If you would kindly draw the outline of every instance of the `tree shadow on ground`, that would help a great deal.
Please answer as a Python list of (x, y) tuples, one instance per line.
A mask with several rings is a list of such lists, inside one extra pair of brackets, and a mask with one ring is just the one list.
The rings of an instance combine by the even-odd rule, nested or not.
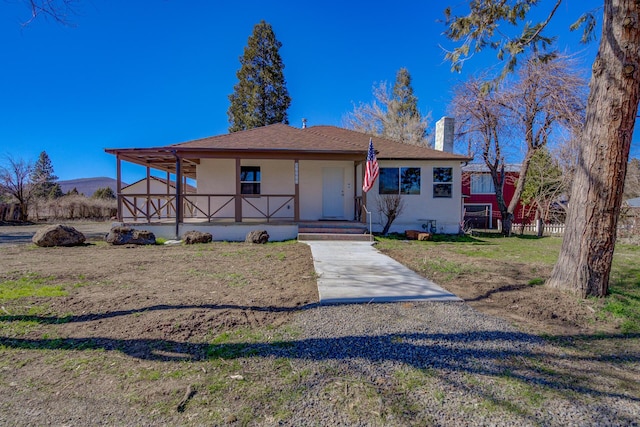
[[(32, 350), (70, 350), (74, 351), (93, 350), (116, 351), (137, 359), (153, 361), (203, 361), (215, 359), (230, 359), (262, 357), (271, 357), (319, 361), (340, 361), (366, 359), (374, 363), (397, 362), (419, 369), (435, 369), (443, 371), (503, 378), (506, 372), (511, 379), (556, 390), (622, 399), (632, 402), (640, 402), (640, 396), (601, 390), (582, 381), (576, 381), (573, 375), (555, 374), (539, 368), (531, 361), (557, 359), (578, 366), (583, 362), (600, 362), (637, 363), (640, 359), (640, 354), (636, 353), (619, 356), (612, 354), (603, 354), (593, 357), (574, 355), (558, 355), (548, 352), (543, 340), (537, 336), (519, 332), (487, 331), (458, 333), (401, 333), (365, 336), (348, 336), (332, 338), (315, 338), (266, 342), (247, 342), (218, 344), (183, 342), (159, 339), (68, 338), (53, 338), (31, 339), (0, 337), (0, 346), (6, 348)], [(630, 335), (611, 335), (582, 338), (591, 339), (616, 339), (639, 338), (640, 334)], [(584, 374), (589, 375), (587, 367)]]
[(194, 309), (221, 310), (244, 310), (262, 312), (296, 312), (316, 307), (320, 304), (317, 303), (303, 305), (290, 307), (276, 306), (246, 306), (230, 304), (174, 305), (162, 304), (133, 309), (113, 311), (102, 313), (90, 313), (79, 315), (53, 316), (25, 315), (15, 315), (7, 314), (0, 316), (0, 322), (12, 322), (25, 321), (34, 322), (42, 324), (59, 324), (68, 323), (85, 322), (108, 319), (117, 317), (141, 314), (156, 311)]

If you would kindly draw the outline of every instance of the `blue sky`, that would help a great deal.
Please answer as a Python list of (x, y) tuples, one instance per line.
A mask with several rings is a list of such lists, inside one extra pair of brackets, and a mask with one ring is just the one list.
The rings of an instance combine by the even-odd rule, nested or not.
[[(293, 101), (288, 113), (291, 126), (300, 126), (302, 118), (308, 118), (308, 125), (341, 125), (344, 115), (358, 103), (372, 101), (372, 86), (386, 79), (391, 85), (399, 68), (408, 68), (422, 113), (431, 112), (434, 121), (445, 115), (454, 83), (495, 62), (494, 53), (479, 55), (468, 61), (462, 74), (451, 73), (442, 48), (453, 46), (444, 38), (443, 10), (447, 2), (409, 1), (400, 3), (384, 1), (259, 1), (225, 2), (190, 0), (81, 0), (71, 28), (41, 18), (23, 29), (20, 24), (30, 16), (21, 0), (0, 0), (0, 154), (34, 161), (43, 149), (51, 157), (56, 174), (61, 180), (100, 176), (115, 177), (116, 158), (103, 152), (105, 148), (160, 146), (228, 132), (228, 95), (233, 92), (240, 56), (255, 24), (264, 19), (271, 24), (280, 42), (287, 86)], [(597, 45), (583, 46), (576, 44), (577, 36), (566, 29), (583, 11), (603, 4), (594, 0), (565, 0), (552, 30), (559, 35), (558, 47), (583, 57), (585, 70), (589, 70)], [(129, 183), (143, 177), (143, 171), (125, 167), (123, 179)], [(459, 0), (452, 6), (464, 6)]]

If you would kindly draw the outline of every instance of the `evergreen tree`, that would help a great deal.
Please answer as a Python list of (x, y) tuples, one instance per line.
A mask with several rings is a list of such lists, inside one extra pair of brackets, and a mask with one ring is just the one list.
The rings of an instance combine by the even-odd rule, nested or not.
[(48, 195), (49, 200), (50, 199), (56, 199), (61, 197), (65, 195), (64, 194), (59, 183), (55, 183), (51, 189)]
[(102, 188), (98, 188), (94, 193), (91, 198), (102, 199), (106, 199), (108, 200), (117, 198), (113, 190), (109, 187), (104, 187)]
[(543, 221), (548, 222), (552, 206), (566, 190), (563, 177), (562, 171), (557, 161), (553, 159), (549, 150), (545, 147), (541, 147), (532, 156), (526, 175), (526, 180), (523, 189), (521, 200), (524, 205), (533, 205), (536, 209), (536, 218), (542, 219)]
[(46, 151), (42, 151), (39, 156), (38, 160), (34, 164), (33, 169), (30, 175), (30, 181), (34, 188), (33, 196), (40, 197), (48, 197), (52, 190), (58, 177), (54, 175), (54, 171), (52, 163)]
[(234, 93), (229, 96), (230, 104), (228, 114), (230, 126), (228, 131), (233, 132), (250, 129), (276, 123), (288, 123), (287, 111), (291, 101), (287, 89), (283, 72), (284, 66), (278, 50), (282, 45), (277, 39), (270, 24), (263, 20), (255, 26), (252, 34), (249, 38), (243, 54), (240, 58), (241, 67), (236, 74), (238, 82), (234, 87)]
[(422, 120), (417, 104), (418, 100), (414, 93), (411, 83), (411, 76), (406, 68), (401, 68), (397, 73), (391, 99), (388, 105), (384, 129), (385, 136), (403, 142), (420, 145), (424, 140), (426, 136), (426, 128), (425, 124)]

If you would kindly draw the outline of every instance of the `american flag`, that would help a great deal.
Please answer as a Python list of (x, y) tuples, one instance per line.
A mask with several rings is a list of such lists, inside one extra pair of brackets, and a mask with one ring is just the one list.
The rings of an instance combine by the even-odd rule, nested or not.
[(372, 187), (379, 173), (379, 168), (374, 149), (372, 139), (370, 138), (367, 158), (365, 174), (363, 182), (363, 191), (368, 192)]

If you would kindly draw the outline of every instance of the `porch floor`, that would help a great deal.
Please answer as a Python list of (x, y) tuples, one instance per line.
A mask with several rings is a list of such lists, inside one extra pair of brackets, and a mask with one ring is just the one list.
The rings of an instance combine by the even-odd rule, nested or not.
[[(206, 230), (207, 226), (215, 227), (218, 226), (233, 227), (234, 225), (241, 226), (287, 226), (298, 226), (298, 231), (297, 238), (302, 241), (321, 240), (337, 240), (370, 241), (371, 237), (369, 234), (368, 225), (358, 221), (338, 220), (326, 220), (304, 221), (297, 222), (290, 220), (275, 220), (267, 221), (263, 219), (246, 219), (242, 222), (236, 222), (231, 219), (217, 219), (213, 221), (205, 221), (195, 218), (184, 219), (181, 225), (196, 226), (202, 231)], [(128, 220), (122, 221), (123, 224), (140, 227), (149, 226), (171, 226), (175, 224), (175, 219), (162, 219), (154, 221), (132, 221)]]

